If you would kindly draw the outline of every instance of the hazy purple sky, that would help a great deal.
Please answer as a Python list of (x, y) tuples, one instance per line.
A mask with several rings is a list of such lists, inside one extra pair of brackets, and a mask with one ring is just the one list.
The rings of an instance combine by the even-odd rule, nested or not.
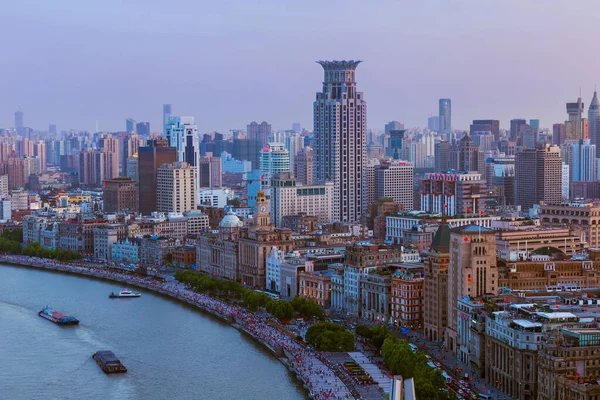
[(565, 119), (565, 101), (575, 101), (581, 85), (586, 111), (596, 82), (600, 83), (600, 53), (598, 49), (600, 4), (596, 1), (532, 0), (428, 0), (424, 1), (242, 0), (120, 0), (87, 1), (75, 0), (20, 0), (3, 2), (0, 74), (0, 127), (13, 126), (13, 113), (19, 105), (25, 113), (25, 124), (35, 129), (46, 129), (49, 123), (56, 123), (59, 129), (75, 128), (92, 130), (99, 119), (101, 130), (123, 130), (125, 117), (151, 121), (152, 131), (160, 131), (162, 103), (172, 103), (175, 115), (195, 115), (200, 131), (226, 130), (243, 127), (252, 120), (267, 121), (277, 128), (289, 128), (294, 121), (312, 129), (312, 103), (322, 81), (322, 68), (313, 61), (321, 59), (364, 59), (357, 72), (358, 84), (368, 103), (368, 127), (381, 129), (388, 120), (401, 120), (408, 126), (425, 126), (428, 115), (437, 114), (438, 97), (452, 98), (454, 128), (468, 128), (470, 119), (497, 118), (505, 128), (512, 117), (540, 118), (542, 127)]

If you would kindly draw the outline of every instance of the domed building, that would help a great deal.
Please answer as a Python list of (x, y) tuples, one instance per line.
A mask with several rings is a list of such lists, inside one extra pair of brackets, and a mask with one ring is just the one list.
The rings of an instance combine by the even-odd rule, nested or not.
[(239, 230), (244, 224), (239, 218), (233, 211), (229, 210), (219, 224), (219, 230), (220, 234), (223, 239), (232, 240), (236, 240), (239, 235)]

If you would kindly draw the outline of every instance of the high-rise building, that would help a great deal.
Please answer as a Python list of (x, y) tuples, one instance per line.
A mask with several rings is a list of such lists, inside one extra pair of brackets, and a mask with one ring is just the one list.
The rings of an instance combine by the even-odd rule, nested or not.
[(510, 138), (511, 140), (515, 140), (519, 138), (519, 136), (521, 129), (521, 125), (526, 125), (526, 120), (524, 119), (512, 119), (510, 122)]
[(208, 152), (205, 156), (199, 158), (198, 173), (199, 175), (198, 180), (199, 188), (218, 188), (222, 187), (222, 162), (220, 157), (213, 157), (212, 153)]
[(381, 164), (375, 167), (375, 190), (376, 196), (375, 201), (385, 198), (390, 198), (396, 203), (402, 205), (404, 210), (413, 210), (413, 189), (414, 169), (413, 165), (404, 161), (394, 160), (383, 160)]
[(196, 176), (197, 168), (185, 162), (175, 162), (171, 164), (163, 164), (157, 171), (157, 211), (162, 212), (173, 212), (182, 213), (196, 209), (197, 205), (197, 188), (196, 184), (198, 180)]
[(576, 140), (585, 139), (584, 134), (582, 122), (582, 116), (584, 109), (584, 103), (582, 103), (581, 98), (577, 98), (577, 102), (571, 103), (566, 103), (566, 108), (569, 120), (565, 121), (566, 135), (566, 140)]
[[(178, 156), (177, 160), (181, 162), (185, 162), (192, 166), (197, 168), (199, 164), (200, 154), (200, 147), (197, 126), (193, 117), (185, 117), (171, 116), (165, 126), (166, 136), (170, 146), (176, 148)], [(200, 181), (195, 185), (200, 188)], [(199, 171), (195, 174), (199, 179)]]
[(313, 181), (313, 169), (314, 157), (312, 148), (307, 147), (300, 150), (297, 154), (295, 158), (294, 167), (294, 174), (296, 177), (297, 182), (306, 185), (312, 185)]
[(126, 127), (125, 131), (128, 133), (136, 133), (136, 121), (131, 118), (127, 118), (126, 121)]
[(260, 167), (260, 152), (263, 147), (259, 139), (234, 139), (232, 145), (232, 157), (238, 160), (250, 161), (252, 165), (252, 170), (258, 170)]
[(547, 204), (554, 204), (559, 203), (562, 199), (562, 160), (560, 154), (560, 149), (556, 146), (547, 146), (543, 149), (527, 149), (516, 154), (515, 167), (515, 188), (516, 197), (515, 202), (525, 210), (542, 201)]
[(367, 207), (371, 205), (376, 203), (377, 199), (377, 195), (375, 185), (375, 168), (380, 165), (380, 159), (376, 158), (367, 158), (364, 175), (366, 182), (366, 187)]
[(467, 133), (460, 141), (457, 147), (449, 150), (455, 154), (449, 156), (449, 169), (452, 169), (464, 172), (478, 172), (483, 176), (485, 176), (485, 159), (484, 154)]
[(450, 141), (451, 139), (452, 126), (451, 121), (451, 99), (439, 99), (439, 132), (443, 135), (445, 135), (446, 140)]
[(157, 210), (157, 172), (158, 168), (165, 164), (176, 162), (178, 158), (177, 148), (169, 146), (168, 140), (150, 140), (147, 147), (140, 147), (138, 154), (139, 178), (139, 210), (141, 214), (148, 215)]
[(143, 146), (143, 139), (136, 134), (132, 134), (125, 136), (119, 140), (119, 163), (121, 167), (122, 172), (121, 176), (128, 176), (128, 165), (127, 160), (134, 155), (138, 153), (139, 147)]
[(137, 122), (135, 132), (139, 135), (145, 137), (151, 136), (150, 135), (150, 123), (148, 122)]
[(24, 131), (24, 123), (23, 112), (18, 108), (14, 115), (14, 125), (15, 129), (19, 135), (23, 135)]
[(261, 146), (265, 146), (268, 142), (271, 135), (271, 125), (264, 121), (259, 124), (256, 121), (252, 121), (247, 127), (247, 135), (248, 139), (257, 139), (261, 142)]
[(571, 182), (578, 182), (583, 181), (588, 182), (597, 180), (597, 170), (596, 145), (592, 144), (591, 143), (590, 139), (583, 139), (571, 145), (571, 161), (569, 165), (571, 172)]
[(171, 104), (163, 104), (162, 114), (163, 120), (162, 118), (163, 128), (163, 132), (166, 137), (166, 133), (167, 135), (166, 127), (170, 118), (172, 114), (172, 108)]
[(334, 181), (334, 202), (333, 206), (334, 220), (344, 222), (358, 221), (366, 206), (366, 192), (364, 174), (366, 158), (366, 103), (361, 92), (356, 91), (355, 71), (360, 61), (317, 61), (324, 68), (324, 78), (322, 92), (317, 93), (317, 98), (314, 104), (314, 122), (315, 182), (324, 182), (330, 180)]
[(600, 102), (598, 101), (597, 92), (595, 91), (588, 110), (588, 135), (592, 145), (596, 145), (596, 157), (600, 157)]
[(428, 117), (428, 129), (434, 131), (439, 131), (439, 116), (432, 116)]
[(473, 136), (478, 132), (490, 132), (493, 136), (495, 141), (498, 141), (500, 132), (499, 125), (499, 120), (493, 120), (474, 120), (470, 126), (469, 134)]
[(304, 136), (296, 134), (290, 134), (285, 137), (285, 145), (288, 151), (290, 159), (290, 166), (294, 166), (296, 155), (300, 150), (304, 148)]
[(457, 348), (458, 341), (458, 300), (468, 296), (475, 298), (488, 294), (497, 296), (498, 288), (498, 271), (496, 263), (496, 231), (476, 225), (468, 225), (452, 229), (450, 237), (450, 253), (448, 271), (448, 327), (446, 331), (446, 349), (455, 354), (461, 350)]
[(397, 160), (401, 159), (401, 151), (404, 144), (404, 140), (405, 130), (391, 130), (389, 133), (388, 145), (386, 151), (386, 156), (390, 157)]
[(563, 200), (569, 199), (570, 197), (570, 178), (571, 180), (570, 172), (570, 168), (568, 164), (563, 163), (562, 166), (562, 171), (561, 178), (562, 176), (561, 189), (561, 195)]
[(398, 121), (391, 121), (384, 125), (384, 132), (387, 136), (388, 135), (393, 131), (398, 130), (404, 130), (404, 125), (402, 122)]
[(129, 178), (105, 179), (103, 191), (103, 210), (106, 212), (112, 212), (116, 213), (125, 212), (129, 212), (133, 213), (138, 211), (138, 189), (135, 182)]
[(38, 158), (39, 160), (39, 168), (40, 172), (42, 172), (46, 171), (47, 166), (46, 157), (46, 146), (44, 142), (40, 141), (34, 144), (34, 156)]
[(422, 179), (420, 200), (421, 206), (421, 210), (436, 214), (441, 214), (446, 216), (469, 215), (479, 215), (485, 212), (487, 195), (486, 188), (486, 182), (482, 175), (476, 172), (456, 172), (450, 171), (447, 173), (427, 173)]
[(104, 182), (107, 178), (106, 174), (107, 166), (107, 154), (102, 150), (96, 150), (88, 148), (79, 152), (79, 181), (81, 185), (94, 186), (102, 186)]
[(566, 139), (566, 127), (564, 123), (554, 123), (553, 126), (552, 144), (557, 145), (559, 145), (563, 144)]
[(450, 253), (450, 226), (443, 220), (433, 238), (426, 262), (424, 266), (424, 330), (425, 336), (428, 340), (436, 342), (442, 342), (444, 337), (444, 333), (448, 323), (448, 269)]
[(8, 175), (4, 174), (0, 175), (0, 197), (5, 197), (9, 196), (9, 182)]
[(278, 173), (291, 172), (290, 167), (289, 152), (282, 143), (270, 143), (260, 152), (260, 163), (261, 179), (266, 183), (262, 188), (268, 198), (270, 195), (270, 182), (273, 176)]
[(449, 155), (451, 148), (451, 143), (447, 141), (443, 141), (435, 143), (435, 154), (434, 158), (435, 162), (435, 172), (446, 172), (449, 168)]
[(126, 171), (126, 176), (136, 182), (136, 184), (139, 184), (139, 163), (138, 154), (137, 152), (128, 158), (126, 164), (127, 164)]
[(525, 124), (521, 124), (519, 129), (520, 129), (519, 135), (521, 142), (521, 146), (528, 148), (535, 148), (537, 144), (537, 129), (533, 126)]
[(50, 124), (49, 127), (48, 131), (50, 135), (56, 135), (57, 133), (57, 126), (54, 124)]
[(536, 137), (538, 133), (539, 135), (540, 127), (540, 120), (538, 119), (530, 119), (529, 121), (529, 125), (533, 127), (534, 127), (536, 133)]
[(105, 173), (106, 179), (111, 179), (119, 177), (119, 143), (118, 139), (110, 135), (106, 135), (98, 141), (99, 148), (105, 153), (106, 160)]

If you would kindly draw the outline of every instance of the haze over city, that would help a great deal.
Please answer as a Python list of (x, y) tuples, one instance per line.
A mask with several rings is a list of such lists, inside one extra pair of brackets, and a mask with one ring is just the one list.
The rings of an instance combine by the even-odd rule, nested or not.
[(51, 123), (62, 129), (94, 130), (97, 120), (101, 131), (123, 131), (125, 117), (151, 122), (152, 131), (162, 131), (161, 104), (172, 103), (174, 114), (195, 116), (199, 132), (244, 128), (250, 120), (268, 121), (277, 129), (286, 129), (295, 121), (312, 130), (312, 102), (322, 80), (322, 68), (314, 62), (321, 59), (356, 59), (365, 61), (357, 68), (357, 81), (368, 103), (367, 127), (380, 130), (388, 120), (401, 120), (408, 127), (425, 126), (429, 115), (437, 115), (439, 98), (453, 99), (453, 128), (467, 129), (473, 118), (496, 118), (507, 130), (511, 118), (540, 118), (542, 128), (565, 120), (564, 102), (576, 100), (581, 86), (583, 103), (589, 104), (600, 67), (600, 56), (590, 45), (600, 33), (594, 8), (596, 1), (554, 1), (536, 2), (512, 1), (431, 1), (423, 2), (305, 1), (299, 2), (265, 1), (259, 2), (237, 1), (201, 2), (177, 0), (169, 2), (149, 0), (89, 2), (25, 0), (3, 4), (4, 33), (0, 40), (6, 56), (1, 64), (0, 126), (13, 126), (14, 111), (20, 106), (27, 126), (43, 130)]

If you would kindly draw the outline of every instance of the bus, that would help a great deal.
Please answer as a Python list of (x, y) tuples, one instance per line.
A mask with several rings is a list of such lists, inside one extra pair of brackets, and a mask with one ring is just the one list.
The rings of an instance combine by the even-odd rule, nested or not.
[(418, 351), (418, 347), (415, 345), (411, 343), (409, 343), (409, 345), (414, 353), (416, 353)]
[(272, 300), (276, 300), (276, 301), (280, 300), (280, 296), (276, 294), (265, 291), (259, 290), (254, 290), (259, 293), (263, 293), (270, 297)]

